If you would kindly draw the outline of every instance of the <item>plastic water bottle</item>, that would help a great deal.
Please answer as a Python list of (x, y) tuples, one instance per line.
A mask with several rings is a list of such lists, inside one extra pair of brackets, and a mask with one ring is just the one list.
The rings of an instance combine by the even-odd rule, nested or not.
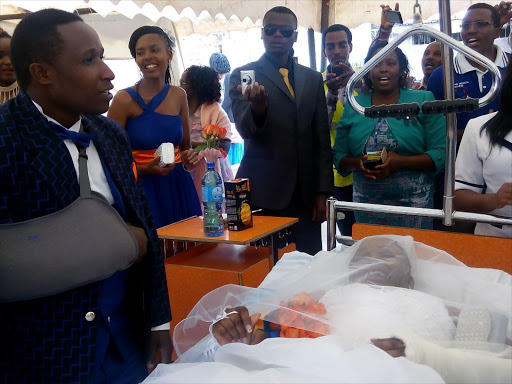
[(222, 205), (223, 201), (222, 182), (221, 177), (215, 169), (213, 162), (207, 162), (207, 170), (202, 179), (202, 199), (204, 211), (204, 216), (203, 223), (205, 236), (210, 237), (222, 236), (224, 232), (224, 222), (222, 216)]

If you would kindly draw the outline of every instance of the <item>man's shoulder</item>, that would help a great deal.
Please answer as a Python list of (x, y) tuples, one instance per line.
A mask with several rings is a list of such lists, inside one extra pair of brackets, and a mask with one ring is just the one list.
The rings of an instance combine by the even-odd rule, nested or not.
[(432, 79), (437, 79), (441, 78), (442, 80), (443, 75), (444, 67), (441, 65), (433, 71), (429, 79), (429, 83)]
[(0, 138), (9, 135), (13, 135), (17, 133), (17, 121), (16, 123), (17, 117), (24, 115), (24, 111), (19, 108), (16, 102), (16, 99), (12, 99), (0, 105)]
[(324, 78), (321, 72), (319, 72), (316, 70), (312, 69), (309, 67), (296, 63), (296, 69), (301, 73), (306, 76), (311, 77), (315, 77), (323, 83), (324, 82)]
[(105, 127), (114, 129), (118, 129), (121, 128), (119, 124), (114, 120), (110, 118), (106, 117), (102, 115), (83, 115), (82, 117), (85, 121), (98, 127)]
[(237, 71), (246, 70), (253, 70), (258, 66), (260, 65), (259, 61), (255, 61), (248, 63), (240, 67), (235, 68), (232, 72), (232, 73)]
[(112, 139), (119, 140), (126, 142), (126, 137), (125, 130), (114, 120), (110, 118), (100, 115), (82, 115), (84, 126), (87, 125), (91, 131), (93, 131), (102, 136), (107, 136)]

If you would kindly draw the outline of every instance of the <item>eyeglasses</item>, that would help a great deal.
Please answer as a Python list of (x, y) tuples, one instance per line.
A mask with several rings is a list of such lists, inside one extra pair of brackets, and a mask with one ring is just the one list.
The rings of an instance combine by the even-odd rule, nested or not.
[(291, 37), (294, 32), (297, 32), (292, 27), (285, 25), (267, 24), (264, 28), (263, 27), (264, 31), (267, 36), (272, 36), (279, 30), (282, 36), (286, 38), (287, 38)]
[(466, 23), (462, 23), (460, 26), (462, 30), (469, 30), (472, 25), (474, 25), (476, 29), (481, 29), (487, 26), (488, 25), (493, 25), (492, 23), (485, 21), (474, 21), (476, 22)]

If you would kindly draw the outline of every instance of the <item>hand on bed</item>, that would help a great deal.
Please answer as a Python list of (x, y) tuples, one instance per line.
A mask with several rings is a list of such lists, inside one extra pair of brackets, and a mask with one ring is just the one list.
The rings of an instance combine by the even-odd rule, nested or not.
[(147, 367), (149, 375), (155, 368), (159, 364), (168, 364), (172, 362), (171, 356), (173, 349), (169, 331), (167, 330), (162, 330), (160, 331), (151, 331), (150, 340), (149, 357), (147, 361)]
[(219, 344), (223, 345), (234, 342), (242, 342), (248, 344), (250, 344), (252, 337), (253, 328), (260, 316), (260, 314), (249, 315), (247, 308), (240, 306), (242, 307), (228, 308), (224, 311), (229, 315), (225, 318), (219, 321), (213, 325), (212, 330), (213, 335)]
[(397, 338), (386, 338), (384, 339), (371, 339), (371, 343), (378, 348), (384, 351), (393, 357), (405, 357), (405, 350), (406, 346), (403, 341)]

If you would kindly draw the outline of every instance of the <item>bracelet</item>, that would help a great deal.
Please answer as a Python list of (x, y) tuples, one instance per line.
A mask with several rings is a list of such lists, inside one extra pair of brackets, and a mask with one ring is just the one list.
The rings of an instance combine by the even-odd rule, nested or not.
[(229, 317), (229, 315), (235, 314), (239, 313), (236, 311), (232, 311), (228, 313), (226, 311), (227, 308), (229, 308), (228, 306), (226, 307), (224, 307), (222, 311), (210, 325), (209, 328), (209, 332), (211, 336), (215, 339), (215, 337), (213, 334), (213, 326), (218, 322), (224, 319)]
[(186, 172), (190, 173), (194, 171), (194, 169), (189, 170), (189, 168), (188, 170), (182, 162), (182, 167)]

